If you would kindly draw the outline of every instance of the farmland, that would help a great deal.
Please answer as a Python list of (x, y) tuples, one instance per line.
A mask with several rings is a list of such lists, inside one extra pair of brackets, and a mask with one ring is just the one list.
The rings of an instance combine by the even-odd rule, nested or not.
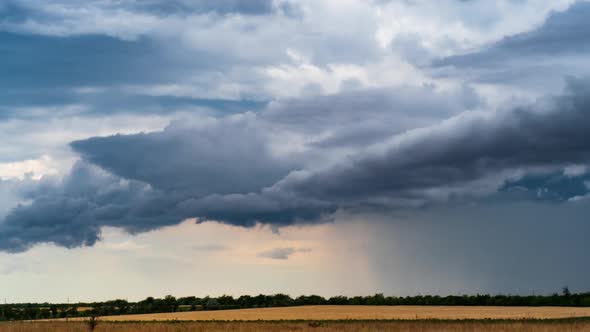
[[(411, 306), (321, 305), (247, 309), (198, 311), (107, 316), (98, 318), (98, 324), (94, 331), (118, 331), (122, 332), (149, 331), (157, 332), (196, 331), (359, 331), (502, 331), (590, 331), (590, 307), (548, 307), (458, 306)], [(38, 321), (0, 322), (0, 332), (48, 331), (80, 332), (89, 330), (88, 317), (76, 317), (67, 319), (54, 319)]]
[(191, 321), (250, 321), (263, 320), (268, 321), (287, 320), (377, 320), (454, 319), (551, 319), (575, 317), (590, 317), (590, 308), (584, 307), (522, 307), (474, 306), (349, 306), (326, 305), (322, 306), (307, 306), (228, 310), (199, 311), (110, 316), (101, 317), (102, 321), (161, 321), (168, 320)]

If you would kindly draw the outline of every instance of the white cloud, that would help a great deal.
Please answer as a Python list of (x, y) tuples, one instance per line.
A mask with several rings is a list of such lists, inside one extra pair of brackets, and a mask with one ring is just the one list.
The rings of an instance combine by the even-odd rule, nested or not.
[(21, 179), (21, 180), (27, 177), (38, 180), (45, 175), (52, 175), (57, 174), (58, 170), (55, 168), (54, 161), (48, 155), (44, 155), (37, 159), (30, 159), (19, 162), (0, 163), (0, 180)]
[(422, 47), (427, 49), (437, 56), (444, 56), (467, 50), (501, 38), (505, 36), (529, 30), (542, 23), (545, 18), (551, 11), (564, 10), (576, 0), (542, 1), (513, 1), (509, 0), (489, 1), (461, 1), (451, 0), (437, 1), (420, 0), (416, 1), (387, 1), (379, 9), (379, 28), (377, 36), (382, 47), (387, 47), (396, 36), (405, 35), (415, 36)]
[(585, 174), (587, 172), (587, 168), (586, 165), (572, 165), (565, 167), (563, 171), (565, 175), (569, 177), (573, 177)]

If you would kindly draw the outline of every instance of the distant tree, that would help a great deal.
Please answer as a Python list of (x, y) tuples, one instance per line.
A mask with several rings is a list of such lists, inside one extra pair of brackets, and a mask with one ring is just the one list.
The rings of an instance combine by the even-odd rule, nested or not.
[(295, 303), (293, 299), (289, 296), (288, 295), (279, 293), (272, 296), (271, 295), (270, 301), (270, 305), (273, 307), (280, 307), (291, 306)]
[(210, 298), (205, 305), (205, 308), (208, 310), (216, 310), (220, 308), (220, 305), (216, 298)]
[(175, 297), (171, 295), (166, 295), (163, 300), (163, 305), (165, 310), (169, 312), (173, 312), (177, 311), (178, 307), (178, 304)]
[(253, 299), (255, 307), (267, 307), (267, 298), (265, 295), (261, 294), (260, 294), (253, 298)]
[(335, 305), (344, 305), (348, 304), (349, 301), (347, 297), (345, 296), (336, 296), (328, 299), (328, 304)]
[(177, 299), (177, 302), (181, 305), (192, 305), (195, 303), (196, 299), (196, 297), (194, 296), (190, 296), (188, 297), (184, 297)]
[(228, 295), (223, 295), (219, 297), (218, 296), (217, 301), (219, 305), (219, 308), (225, 308), (225, 309), (229, 308), (236, 307), (235, 301), (233, 297)]
[(55, 305), (51, 305), (50, 307), (50, 311), (52, 315), (52, 317), (57, 318), (58, 316), (58, 307)]
[(373, 295), (374, 296), (368, 298), (366, 302), (369, 305), (384, 305), (385, 303), (385, 298), (383, 294), (381, 293), (380, 293)]
[(254, 306), (254, 300), (252, 296), (246, 295), (242, 295), (244, 296), (240, 296), (237, 300), (238, 305), (242, 308), (250, 308)]

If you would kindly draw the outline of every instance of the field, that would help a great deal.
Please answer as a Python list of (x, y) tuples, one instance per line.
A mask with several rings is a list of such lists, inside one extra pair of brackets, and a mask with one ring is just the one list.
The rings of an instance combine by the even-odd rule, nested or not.
[[(512, 307), (438, 306), (303, 306), (297, 307), (186, 312), (101, 317), (96, 331), (133, 332), (137, 331), (158, 332), (203, 331), (238, 331), (243, 332), (266, 331), (406, 331), (411, 332), (428, 331), (502, 331), (506, 332), (519, 331), (590, 331), (590, 308), (558, 307)], [(54, 332), (61, 331), (68, 332), (89, 331), (88, 324), (77, 318), (69, 321), (37, 321), (0, 323), (0, 332)]]
[[(442, 331), (452, 331), (515, 332), (519, 331), (528, 332), (538, 331), (542, 332), (557, 331), (590, 331), (590, 321), (585, 319), (567, 319), (569, 320), (546, 321), (428, 321), (424, 320), (410, 321), (337, 321), (322, 322), (315, 324), (308, 322), (102, 322), (96, 327), (95, 332), (111, 331), (116, 332), (164, 332), (215, 331), (227, 332), (231, 331), (248, 332), (264, 331), (273, 332), (277, 331), (312, 332), (361, 331), (365, 332), (374, 331), (427, 332)], [(85, 332), (90, 330), (85, 322), (13, 322), (13, 323), (0, 323), (0, 332)]]
[(172, 320), (189, 321), (234, 320), (241, 321), (264, 320), (351, 320), (436, 319), (550, 319), (574, 317), (590, 317), (590, 308), (570, 307), (518, 307), (464, 306), (327, 306), (306, 306), (277, 308), (247, 309), (212, 311), (202, 311), (115, 316), (101, 317), (105, 321), (135, 321)]

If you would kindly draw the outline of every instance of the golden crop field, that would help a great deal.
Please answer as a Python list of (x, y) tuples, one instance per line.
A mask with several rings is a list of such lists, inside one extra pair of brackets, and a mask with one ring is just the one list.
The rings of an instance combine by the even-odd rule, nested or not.
[[(379, 331), (420, 332), (472, 331), (495, 332), (533, 332), (568, 331), (590, 331), (590, 321), (515, 321), (511, 322), (499, 321), (409, 321), (344, 321), (324, 322), (316, 324), (306, 322), (158, 322), (102, 322), (96, 327), (95, 332), (178, 332), (199, 331), (204, 332), (211, 331), (230, 332), (228, 331), (251, 332), (261, 331), (266, 332), (288, 331), (299, 332), (331, 332), (342, 331), (347, 332), (360, 331), (364, 332)], [(85, 322), (6, 322), (0, 324), (0, 332), (86, 332), (90, 330)]]
[(590, 317), (590, 308), (570, 307), (503, 307), (481, 306), (348, 306), (327, 305), (323, 306), (308, 306), (273, 308), (202, 311), (129, 315), (101, 317), (103, 321), (149, 321), (156, 320), (160, 321), (169, 320), (191, 321), (232, 320), (242, 321), (263, 320), (379, 320), (406, 319), (533, 319), (549, 319), (573, 317)]

